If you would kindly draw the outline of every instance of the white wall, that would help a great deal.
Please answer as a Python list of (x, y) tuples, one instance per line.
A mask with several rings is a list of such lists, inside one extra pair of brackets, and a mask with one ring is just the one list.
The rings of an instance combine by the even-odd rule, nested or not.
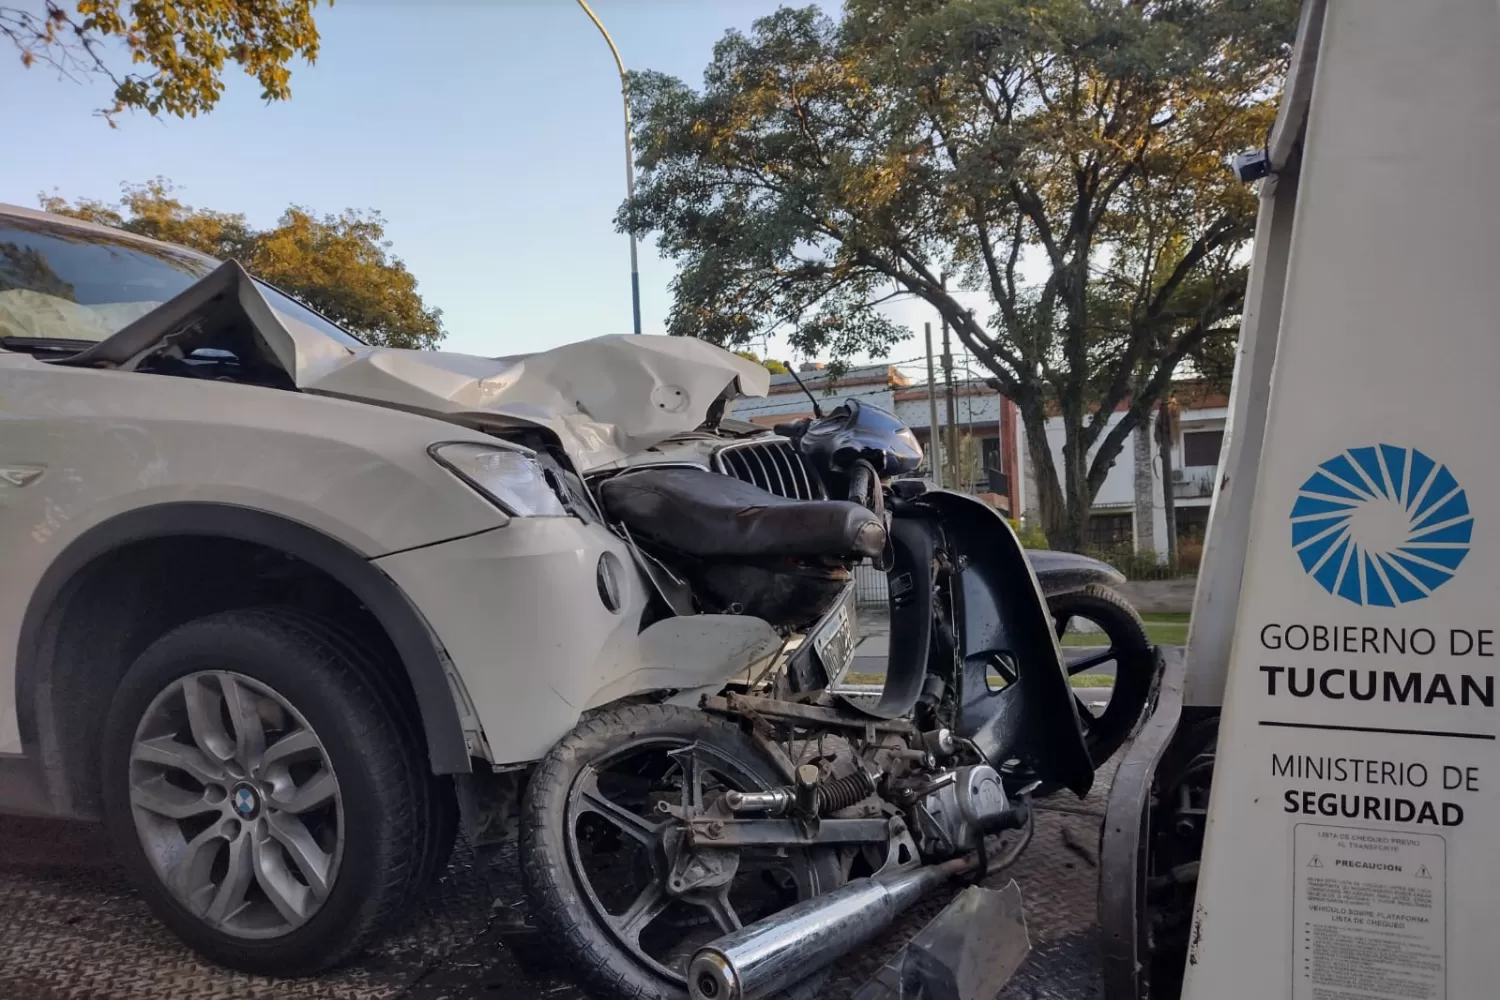
[[(1133, 431), (1126, 439), (1095, 498), (1095, 506), (1133, 510), (1135, 502), (1134, 489), (1134, 436), (1141, 433), (1154, 434), (1155, 415), (1149, 425)], [(1160, 457), (1153, 459), (1152, 536), (1158, 556), (1164, 561), (1167, 554), (1165, 490), (1169, 486), (1162, 481)], [(1179, 416), (1179, 430), (1223, 430), (1228, 412), (1223, 408), (1205, 408), (1200, 410), (1184, 409)], [(1035, 516), (1036, 478), (1025, 444), (1024, 430), (1018, 427), (1019, 451), (1026, 468), (1023, 508), (1031, 518)], [(1061, 417), (1048, 420), (1047, 437), (1060, 484), (1064, 481), (1062, 449), (1065, 435)], [(1124, 416), (1118, 413), (1112, 416), (1099, 436), (1101, 441)], [(1174, 468), (1183, 469), (1180, 436), (1173, 449)], [(1208, 502), (1178, 500), (1179, 505)], [(1089, 454), (1090, 462), (1099, 447), (1097, 443)]]
[[(1133, 438), (1127, 437), (1122, 449), (1095, 498), (1096, 506), (1129, 506), (1134, 504), (1134, 483), (1132, 462)], [(1065, 435), (1062, 417), (1054, 417), (1047, 422), (1047, 438), (1059, 482), (1065, 486), (1063, 451)], [(1099, 436), (1099, 442), (1119, 423), (1123, 414), (1113, 414)], [(1098, 440), (1087, 456), (1090, 463), (1098, 449)]]
[[(961, 434), (967, 433), (971, 424), (978, 433), (981, 428), (987, 431), (998, 429), (1001, 413), (1001, 398), (997, 394), (987, 393), (983, 394), (955, 396), (955, 417)], [(926, 428), (929, 423), (929, 404), (924, 394), (921, 399), (900, 401), (895, 404), (897, 416), (910, 427)], [(940, 388), (937, 397), (938, 422), (940, 426), (945, 426), (947, 418), (946, 398)]]
[[(870, 380), (876, 377), (886, 380), (890, 378), (890, 367), (881, 365), (850, 369), (834, 386), (834, 392), (827, 394), (827, 376), (819, 371), (800, 372), (799, 376), (809, 391), (825, 411), (851, 397), (888, 410), (894, 409), (894, 393), (898, 390), (887, 384)], [(746, 420), (777, 416), (811, 415), (812, 403), (789, 375), (772, 375), (770, 394), (764, 399), (749, 398), (735, 401), (730, 411), (735, 419)]]

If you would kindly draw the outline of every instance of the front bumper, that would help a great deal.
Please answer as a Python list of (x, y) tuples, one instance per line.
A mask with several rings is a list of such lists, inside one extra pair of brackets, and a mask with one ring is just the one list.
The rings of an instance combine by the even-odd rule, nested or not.
[[(648, 594), (626, 545), (601, 526), (560, 518), (516, 518), (507, 526), (473, 536), (382, 557), (376, 561), (426, 617), (456, 669), (497, 764), (535, 760), (572, 727), (599, 690), (638, 668), (638, 634)], [(598, 580), (601, 558), (616, 559), (619, 611), (610, 611), (601, 596)]]

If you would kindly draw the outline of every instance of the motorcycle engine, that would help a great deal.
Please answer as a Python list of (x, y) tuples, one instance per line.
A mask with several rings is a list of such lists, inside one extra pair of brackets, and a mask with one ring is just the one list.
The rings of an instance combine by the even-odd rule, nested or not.
[(935, 782), (938, 786), (927, 793), (915, 806), (916, 837), (923, 855), (946, 856), (960, 854), (978, 848), (986, 835), (1008, 826), (1013, 812), (999, 774), (987, 764), (963, 766), (940, 776)]

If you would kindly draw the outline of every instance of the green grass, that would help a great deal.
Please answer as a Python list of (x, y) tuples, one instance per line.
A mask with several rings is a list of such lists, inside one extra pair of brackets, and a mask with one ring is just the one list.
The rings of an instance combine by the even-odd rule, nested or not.
[(857, 672), (850, 672), (843, 678), (843, 683), (849, 684), (868, 685), (883, 684), (885, 680), (885, 674), (873, 674)]
[[(1155, 614), (1143, 616), (1149, 640), (1155, 645), (1184, 645), (1187, 640), (1189, 618), (1187, 614), (1175, 613), (1171, 614)], [(1088, 647), (1102, 644), (1102, 634), (1070, 632), (1063, 636), (1061, 644), (1067, 647)]]
[[(1156, 613), (1142, 616), (1151, 642), (1158, 645), (1186, 645), (1190, 615), (1186, 613)], [(1071, 678), (1071, 685), (1076, 688), (1109, 688), (1114, 686), (1114, 677), (1098, 674), (1081, 674)], [(1067, 633), (1060, 643), (1065, 647), (1091, 647), (1100, 645), (1104, 639), (1101, 633)], [(845, 676), (844, 683), (854, 684), (875, 685), (884, 683), (884, 674), (852, 672)]]
[[(1112, 688), (1114, 684), (1114, 676), (1088, 673), (1075, 676), (1070, 679), (1071, 686), (1077, 688)], [(849, 684), (872, 685), (878, 685), (883, 684), (885, 679), (884, 675), (855, 672), (851, 672), (845, 676), (843, 683)]]

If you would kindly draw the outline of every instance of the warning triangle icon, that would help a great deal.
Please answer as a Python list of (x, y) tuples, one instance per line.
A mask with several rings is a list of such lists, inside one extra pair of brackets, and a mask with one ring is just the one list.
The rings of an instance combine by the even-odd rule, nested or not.
[(1428, 869), (1425, 865), (1420, 865), (1415, 875), (1416, 878), (1425, 879), (1431, 879), (1432, 877)]
[(1309, 868), (1322, 868), (1323, 865), (1318, 855), (1314, 855), (1309, 862), (1307, 866)]

